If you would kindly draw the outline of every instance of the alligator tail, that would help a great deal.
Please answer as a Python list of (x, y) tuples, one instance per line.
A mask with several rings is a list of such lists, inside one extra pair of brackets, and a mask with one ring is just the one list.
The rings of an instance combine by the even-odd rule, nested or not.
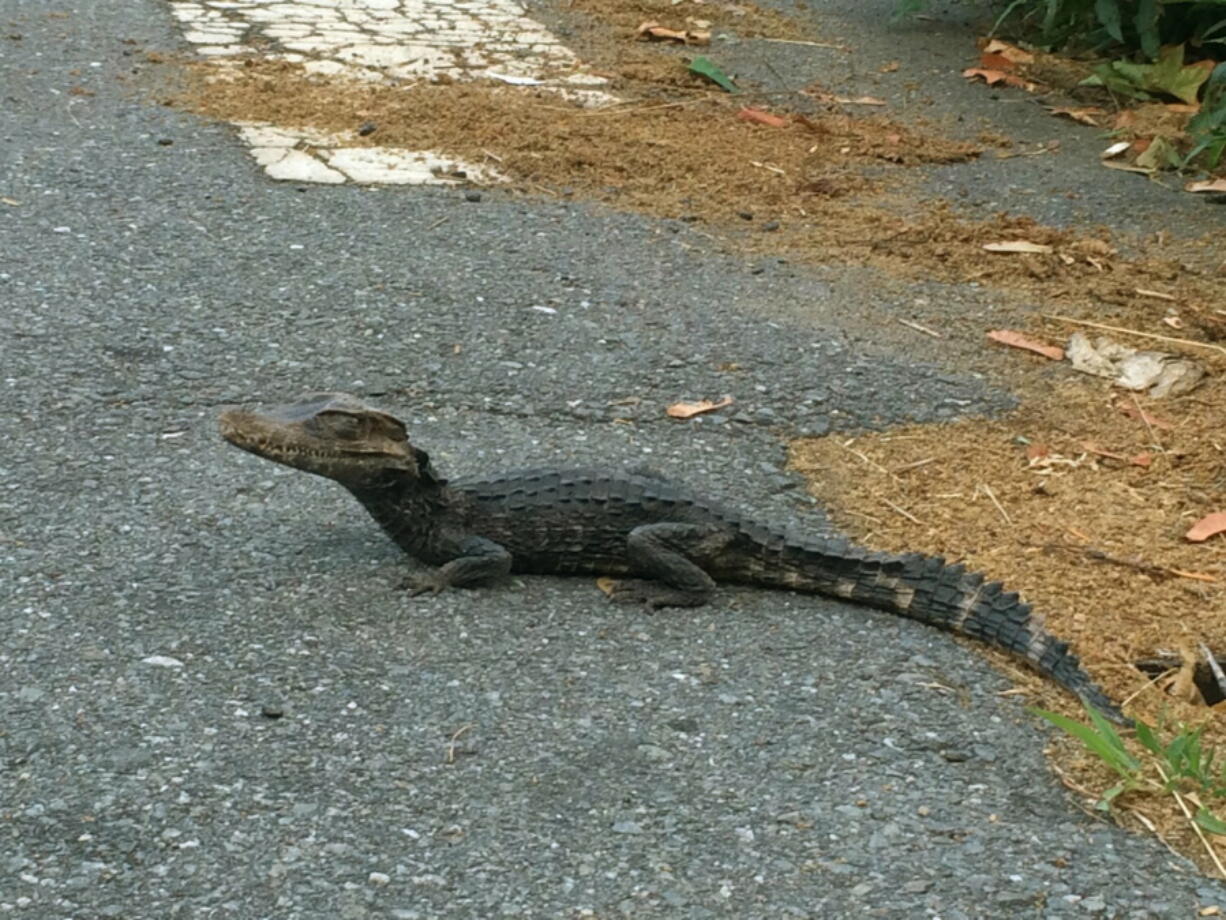
[(949, 565), (942, 557), (917, 554), (896, 555), (877, 553), (837, 540), (809, 541), (802, 551), (820, 570), (818, 590), (914, 619), (951, 632), (965, 635), (1024, 658), (1033, 668), (1071, 691), (1106, 718), (1123, 725), (1133, 724), (1085, 671), (1067, 643), (1046, 632), (1032, 608), (998, 582), (987, 582), (981, 573), (968, 572), (963, 565)]

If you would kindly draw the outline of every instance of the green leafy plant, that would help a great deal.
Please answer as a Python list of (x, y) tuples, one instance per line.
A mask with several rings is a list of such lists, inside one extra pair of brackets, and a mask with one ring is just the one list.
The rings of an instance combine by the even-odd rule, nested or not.
[(738, 88), (729, 76), (709, 58), (704, 56), (698, 56), (689, 62), (689, 71), (702, 76), (718, 85), (727, 92), (732, 93), (738, 92)]
[(1140, 64), (1125, 60), (1115, 60), (1098, 66), (1092, 76), (1083, 81), (1083, 85), (1100, 85), (1118, 93), (1146, 100), (1163, 95), (1174, 97), (1187, 104), (1196, 105), (1202, 84), (1207, 81), (1213, 68), (1211, 60), (1186, 65), (1184, 45), (1172, 45), (1161, 48), (1154, 63)]
[(1208, 169), (1216, 168), (1226, 153), (1226, 62), (1216, 65), (1205, 84), (1200, 112), (1189, 121), (1187, 129), (1194, 145), (1181, 164), (1186, 167), (1199, 158)]
[(1136, 790), (1172, 795), (1193, 828), (1220, 873), (1226, 878), (1226, 869), (1206, 835), (1226, 836), (1226, 821), (1214, 811), (1226, 803), (1226, 762), (1219, 762), (1216, 751), (1203, 745), (1204, 726), (1190, 727), (1182, 723), (1176, 725), (1166, 741), (1160, 738), (1160, 731), (1138, 720), (1135, 724), (1136, 739), (1148, 755), (1138, 756), (1130, 751), (1118, 731), (1093, 708), (1087, 706), (1089, 724), (1038, 708), (1029, 710), (1083, 743), (1087, 749), (1118, 775), (1119, 780), (1102, 793), (1096, 807), (1107, 812), (1121, 795)]
[[(994, 32), (1007, 25), (1010, 30), (1045, 48), (1075, 46), (1100, 51), (1114, 45), (1128, 52), (1140, 52), (1150, 60), (1158, 59), (1162, 46), (1189, 43), (1199, 48), (1214, 45), (1226, 45), (1226, 0), (1011, 0), (997, 19)], [(895, 17), (914, 15), (929, 5), (928, 0), (895, 0)]]

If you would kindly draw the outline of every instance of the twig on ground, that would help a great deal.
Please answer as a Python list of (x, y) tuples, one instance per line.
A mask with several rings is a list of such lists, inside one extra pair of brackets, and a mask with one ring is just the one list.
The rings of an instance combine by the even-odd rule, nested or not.
[(899, 514), (905, 517), (914, 523), (922, 526), (923, 522), (918, 519), (913, 515), (904, 509), (885, 498), (881, 498), (882, 502)]
[(473, 723), (466, 723), (454, 732), (448, 745), (446, 761), (449, 764), (455, 763), (455, 759), (457, 744), (460, 737), (473, 728)]
[(1202, 642), (1199, 647), (1206, 659), (1206, 660), (1221, 693), (1226, 697), (1226, 675), (1213, 652)]
[(872, 460), (866, 455), (860, 451), (855, 449), (850, 446), (850, 442), (839, 442), (844, 449), (861, 459), (865, 463), (871, 466), (882, 474), (891, 475), (884, 467)]
[(825, 48), (850, 53), (852, 49), (848, 46), (831, 43), (790, 39), (768, 38), (756, 39), (763, 42), (783, 44), (789, 44), (813, 47)]
[(936, 461), (937, 457), (931, 457), (903, 465), (894, 469), (895, 474), (908, 471), (922, 467)]
[(1055, 314), (1041, 314), (1046, 318), (1099, 329), (1193, 347), (1212, 349), (1226, 356), (1226, 347), (1185, 339), (1172, 337), (1121, 327), (1087, 321)]
[(1134, 392), (1130, 395), (1139, 417), (1148, 430), (1152, 444), (1161, 447), (1161, 443), (1158, 439), (1155, 431), (1147, 415), (1141, 406)]
[(1006, 523), (1012, 525), (1011, 518), (997, 499), (990, 486), (984, 483), (980, 487), (996, 508)]
[(1226, 868), (1221, 861), (1215, 849), (1206, 837), (1187, 806), (1181, 793), (1170, 784), (1169, 778), (1160, 764), (1155, 762), (1154, 765), (1162, 779), (1169, 789), (1213, 863), (1222, 878), (1226, 879)]
[(939, 339), (943, 338), (942, 334), (918, 323), (901, 318), (898, 318), (896, 322), (920, 332)]

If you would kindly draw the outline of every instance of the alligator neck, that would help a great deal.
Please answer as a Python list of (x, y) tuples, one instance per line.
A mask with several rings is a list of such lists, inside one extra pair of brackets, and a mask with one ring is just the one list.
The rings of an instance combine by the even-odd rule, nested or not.
[(445, 519), (444, 511), (449, 504), (450, 490), (440, 483), (424, 483), (416, 477), (399, 473), (389, 473), (386, 479), (377, 483), (358, 486), (348, 486), (349, 490), (394, 542), (406, 551), (429, 561), (431, 539), (438, 524)]

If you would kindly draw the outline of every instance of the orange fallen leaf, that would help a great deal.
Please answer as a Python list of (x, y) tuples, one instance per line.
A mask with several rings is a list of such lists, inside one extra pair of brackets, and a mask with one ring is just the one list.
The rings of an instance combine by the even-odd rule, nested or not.
[(787, 119), (759, 109), (745, 107), (739, 110), (736, 116), (743, 120), (778, 128), (785, 127), (788, 123)]
[(1002, 55), (984, 52), (980, 58), (980, 67), (987, 69), (1005, 71), (1013, 70), (1014, 62)]
[(1025, 456), (1031, 461), (1045, 458), (1049, 456), (1051, 451), (1048, 445), (1040, 443), (1031, 443), (1026, 447)]
[(1023, 89), (1031, 93), (1038, 89), (1038, 85), (1031, 81), (1026, 80), (1014, 74), (995, 69), (977, 68), (968, 68), (962, 72), (962, 76), (971, 79), (978, 77), (982, 78), (989, 86), (1002, 82), (1008, 85)]
[(1064, 116), (1081, 123), (1092, 126), (1099, 126), (1098, 117), (1106, 114), (1103, 109), (1096, 107), (1058, 107), (1048, 107), (1047, 111), (1053, 115)]
[(1004, 241), (984, 244), (982, 248), (990, 252), (1047, 254), (1053, 252), (1053, 247), (1045, 244), (1040, 244), (1027, 241)]
[(678, 402), (667, 407), (666, 412), (671, 418), (686, 419), (721, 409), (733, 404), (734, 400), (731, 396), (726, 396), (717, 402), (709, 400), (702, 400), (694, 402)]
[(688, 45), (705, 45), (710, 43), (710, 33), (704, 31), (682, 30), (669, 29), (654, 21), (643, 22), (636, 30), (635, 35), (639, 40), (671, 41)]
[(1139, 466), (1147, 469), (1152, 463), (1153, 458), (1151, 454), (1147, 452), (1143, 452), (1130, 458), (1129, 462), (1133, 465)]
[(987, 333), (988, 338), (1011, 347), (1027, 350), (1036, 353), (1053, 360), (1064, 360), (1064, 351), (1061, 347), (1046, 344), (1014, 330), (992, 330)]
[(1029, 63), (1034, 61), (1034, 55), (1017, 46), (998, 39), (993, 39), (984, 46), (983, 52), (998, 55), (1014, 63)]
[(978, 77), (982, 79), (989, 85), (993, 85), (1004, 80), (1007, 75), (1005, 72), (999, 70), (980, 68), (967, 68), (962, 72), (962, 76), (968, 79)]
[(1138, 419), (1152, 427), (1167, 430), (1173, 430), (1177, 426), (1172, 422), (1139, 409), (1130, 403), (1123, 403), (1118, 406), (1119, 410), (1131, 418)]
[(1226, 531), (1226, 512), (1215, 512), (1207, 515), (1195, 523), (1185, 534), (1185, 539), (1192, 542), (1202, 542), (1215, 535)]
[(1188, 183), (1185, 187), (1185, 191), (1196, 193), (1212, 192), (1221, 193), (1226, 193), (1226, 178), (1217, 178), (1219, 179), (1195, 181)]

